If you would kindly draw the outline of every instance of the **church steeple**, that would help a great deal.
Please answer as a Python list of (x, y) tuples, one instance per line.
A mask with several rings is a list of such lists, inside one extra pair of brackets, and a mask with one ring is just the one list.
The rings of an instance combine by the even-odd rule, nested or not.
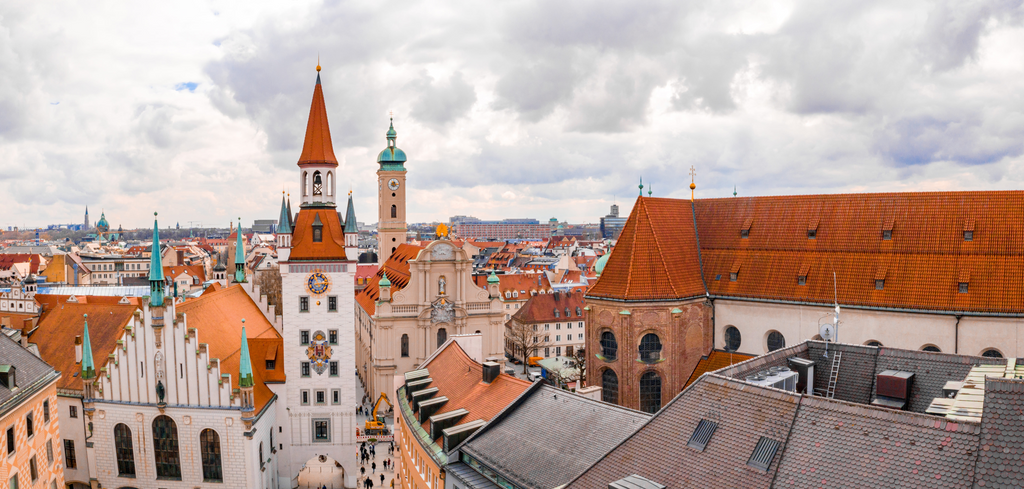
[(338, 162), (333, 149), (322, 86), (318, 69), (317, 79), (314, 89), (302, 152), (299, 158), (298, 165), (300, 169), (302, 206), (319, 206), (334, 207), (336, 199), (336, 177)]
[(276, 232), (279, 234), (289, 234), (292, 232), (290, 222), (289, 211), (285, 199), (285, 192), (282, 192), (282, 198), (280, 214)]
[(239, 217), (236, 246), (235, 255), (235, 264), (234, 281), (237, 283), (242, 283), (246, 282), (245, 269), (244, 271), (245, 261), (245, 255), (241, 222)]
[(81, 378), (84, 380), (90, 380), (96, 377), (95, 368), (88, 327), (87, 319), (88, 315), (83, 313), (82, 357), (81, 366)]
[(344, 230), (345, 234), (352, 233), (358, 234), (358, 229), (352, 196), (352, 192), (350, 190), (348, 198)]
[(159, 235), (157, 218), (157, 213), (154, 211), (154, 225), (149, 276), (150, 288), (150, 304), (157, 307), (162, 306), (164, 301), (164, 278), (160, 253)]

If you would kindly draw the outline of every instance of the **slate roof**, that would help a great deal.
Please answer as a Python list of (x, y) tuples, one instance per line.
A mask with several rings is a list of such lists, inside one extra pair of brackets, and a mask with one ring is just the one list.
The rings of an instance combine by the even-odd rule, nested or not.
[(977, 487), (998, 488), (1024, 487), (1024, 471), (1021, 464), (1024, 459), (1024, 417), (1021, 410), (1024, 405), (1024, 382), (1001, 379), (988, 378), (986, 382), (984, 408), (982, 419), (981, 442), (976, 470), (977, 474)]
[[(624, 440), (650, 418), (648, 414), (593, 400), (542, 383), (538, 384), (501, 414), (467, 440), (460, 449), (485, 464), (519, 487), (527, 488), (548, 489), (560, 486), (572, 480), (611, 449)], [(554, 416), (564, 412), (567, 416)]]
[(9, 411), (15, 409), (28, 397), (39, 390), (35, 389), (28, 389), (37, 385), (41, 386), (55, 380), (59, 373), (41, 359), (4, 334), (0, 334), (0, 364), (15, 366), (15, 372), (16, 388), (13, 390), (0, 384), (0, 419)]
[[(867, 307), (1019, 314), (1024, 308), (1024, 191), (964, 192), (887, 193), (700, 199), (693, 204), (701, 251), (702, 270), (710, 293), (717, 297), (737, 297), (830, 304), (833, 298), (833, 270), (844, 271), (835, 278), (842, 303)], [(602, 276), (587, 295), (622, 300), (650, 300), (693, 297), (702, 271), (689, 266), (698, 259), (690, 201), (639, 197)], [(969, 283), (968, 293), (959, 293), (959, 282)], [(875, 279), (885, 280), (882, 290), (876, 290)], [(806, 285), (798, 285), (799, 275), (806, 276)], [(972, 241), (965, 241), (964, 231), (972, 232)], [(737, 273), (737, 281), (730, 281), (730, 273)], [(891, 232), (891, 239), (883, 239), (886, 231)]]

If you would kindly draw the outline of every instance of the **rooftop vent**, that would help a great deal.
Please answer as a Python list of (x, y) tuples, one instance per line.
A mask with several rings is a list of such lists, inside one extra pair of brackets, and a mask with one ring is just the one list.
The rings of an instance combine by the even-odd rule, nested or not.
[(749, 459), (747, 465), (760, 471), (767, 472), (771, 464), (779, 446), (779, 442), (775, 440), (765, 437), (761, 437)]
[(698, 424), (690, 438), (687, 444), (688, 447), (693, 448), (699, 451), (703, 451), (717, 427), (717, 423), (704, 419), (702, 419)]
[(482, 381), (487, 384), (489, 384), (495, 380), (500, 373), (500, 366), (498, 363), (489, 361), (482, 364), (483, 367), (482, 372)]
[(634, 474), (608, 484), (608, 489), (666, 489), (665, 485), (655, 482), (638, 475)]
[(914, 375), (914, 373), (891, 370), (887, 370), (877, 374), (876, 385), (876, 389), (877, 397), (870, 403), (873, 405), (895, 409), (905, 409), (909, 401)]
[(449, 453), (462, 442), (480, 428), (484, 426), (487, 422), (481, 419), (467, 423), (442, 430), (444, 450)]

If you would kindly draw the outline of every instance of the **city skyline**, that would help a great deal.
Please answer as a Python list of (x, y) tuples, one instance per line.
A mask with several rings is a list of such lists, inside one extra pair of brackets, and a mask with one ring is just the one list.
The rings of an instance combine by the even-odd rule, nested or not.
[(156, 210), (164, 223), (203, 220), (204, 226), (275, 217), (281, 190), (296, 192), (295, 170), (319, 52), (328, 114), (340, 163), (339, 193), (353, 188), (358, 219), (375, 222), (374, 155), (384, 147), (389, 112), (394, 111), (399, 146), (409, 154), (409, 221), (426, 222), (460, 214), (489, 219), (521, 217), (595, 223), (616, 199), (624, 216), (629, 214), (641, 175), (657, 196), (686, 198), (689, 166), (697, 167), (697, 198), (740, 196), (845, 192), (1022, 188), (1024, 170), (1019, 79), (1024, 69), (1024, 37), (1019, 6), (981, 3), (965, 9), (939, 3), (811, 5), (780, 3), (767, 7), (609, 4), (594, 11), (572, 3), (556, 5), (519, 3), (486, 8), (458, 3), (359, 6), (312, 3), (258, 6), (229, 2), (84, 7), (61, 3), (0, 5), (0, 66), (9, 77), (0, 85), (0, 186), (11, 201), (0, 214), (0, 226), (33, 226), (80, 221), (87, 205), (94, 223), (105, 209), (113, 227), (144, 228)]

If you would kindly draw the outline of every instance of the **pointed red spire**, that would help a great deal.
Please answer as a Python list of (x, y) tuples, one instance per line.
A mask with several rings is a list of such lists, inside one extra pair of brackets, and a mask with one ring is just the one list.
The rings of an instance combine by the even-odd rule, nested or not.
[(298, 162), (300, 166), (306, 164), (332, 164), (337, 166), (338, 162), (334, 154), (322, 88), (319, 74), (320, 68), (318, 64), (317, 69), (318, 73), (308, 120), (306, 133), (302, 152)]

